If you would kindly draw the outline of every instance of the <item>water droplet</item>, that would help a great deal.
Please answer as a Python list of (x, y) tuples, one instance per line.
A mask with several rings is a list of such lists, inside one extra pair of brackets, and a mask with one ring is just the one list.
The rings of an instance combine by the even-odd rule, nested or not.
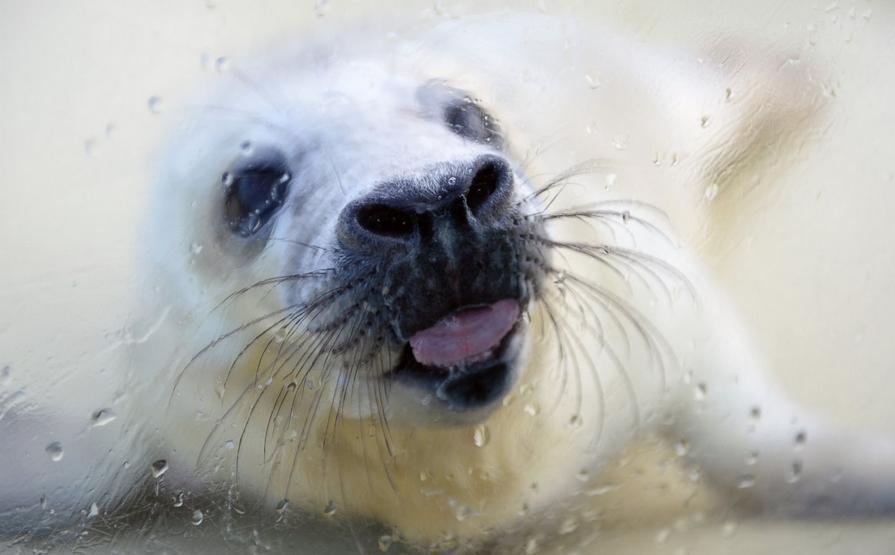
[(192, 243), (190, 247), (190, 251), (193, 256), (197, 256), (198, 255), (202, 252), (203, 248), (203, 246), (197, 243)]
[(751, 466), (755, 466), (758, 462), (759, 456), (759, 452), (757, 451), (753, 451), (747, 456), (746, 461), (746, 465)]
[(235, 179), (233, 175), (229, 172), (225, 172), (222, 176), (222, 183), (225, 187), (229, 187), (230, 186), (234, 183)]
[(450, 185), (452, 186), (456, 184), (457, 177), (452, 176), (448, 178), (448, 185)]
[(151, 464), (150, 469), (152, 477), (157, 479), (164, 475), (169, 469), (167, 461), (163, 459), (160, 459), (155, 461)]
[(794, 439), (795, 445), (796, 443), (796, 448), (802, 448), (806, 442), (807, 438), (807, 433), (803, 430), (804, 431), (799, 431), (796, 435)]
[(233, 440), (226, 440), (224, 444), (224, 448), (228, 450), (232, 450), (235, 448), (235, 444)]
[(731, 88), (726, 88), (725, 91), (725, 101), (729, 101), (731, 100), (733, 96), (733, 92)]
[(331, 499), (326, 505), (323, 510), (323, 514), (326, 516), (333, 516), (336, 512), (336, 504)]
[(719, 186), (715, 183), (711, 183), (705, 190), (704, 195), (707, 201), (713, 201), (716, 197), (719, 191)]
[(736, 530), (736, 522), (732, 521), (726, 521), (722, 526), (721, 532), (723, 537), (727, 538), (732, 536)]
[(702, 401), (705, 399), (707, 392), (707, 385), (703, 382), (699, 382), (694, 390), (694, 397), (696, 401)]
[(96, 411), (91, 415), (91, 421), (93, 427), (101, 427), (106, 425), (114, 421), (117, 417), (111, 409), (104, 408)]
[(315, 0), (314, 11), (316, 16), (319, 18), (325, 17), (329, 11), (330, 7), (330, 3), (329, 0)]
[(61, 461), (64, 455), (63, 447), (60, 442), (52, 442), (46, 446), (45, 450), (48, 455), (53, 462), (57, 462)]
[(582, 469), (577, 472), (576, 477), (580, 482), (586, 482), (588, 481), (590, 477), (589, 473), (586, 469)]
[(586, 495), (591, 497), (596, 496), (601, 496), (613, 491), (619, 490), (619, 486), (615, 485), (603, 485), (591, 489), (586, 492)]
[(250, 156), (254, 151), (254, 146), (252, 142), (248, 140), (244, 140), (240, 145), (240, 149), (243, 155)]
[(454, 510), (455, 519), (459, 522), (463, 522), (471, 516), (474, 516), (478, 514), (473, 508), (465, 504), (459, 502), (453, 499), (449, 499), (448, 503)]
[(386, 534), (378, 537), (378, 547), (381, 552), (387, 552), (390, 548), (394, 541), (393, 536)]
[(535, 538), (530, 538), (526, 543), (525, 551), (526, 555), (535, 555), (538, 550), (538, 540)]
[(150, 96), (147, 101), (147, 105), (150, 113), (157, 114), (161, 112), (163, 108), (163, 102), (161, 98), (157, 96)]
[(173, 499), (173, 506), (175, 507), (179, 507), (183, 506), (184, 502), (184, 493), (182, 492), (178, 492), (178, 493)]
[(528, 415), (532, 416), (536, 416), (539, 412), (539, 407), (534, 403), (529, 403), (524, 406), (524, 410)]
[(98, 506), (95, 502), (90, 505), (89, 511), (87, 515), (88, 518), (94, 518), (99, 515), (99, 510)]
[(612, 173), (606, 175), (606, 184), (604, 188), (608, 191), (610, 189), (615, 186), (615, 180), (619, 178), (616, 174)]
[(4, 386), (9, 384), (11, 380), (11, 367), (7, 365), (0, 369), (0, 385), (4, 385)]
[(757, 420), (761, 418), (761, 407), (757, 406), (753, 406), (750, 410), (750, 417)]
[(215, 61), (214, 68), (215, 66), (215, 70), (221, 73), (228, 71), (230, 68), (230, 60), (225, 57), (218, 57)]
[(670, 535), (671, 531), (669, 528), (663, 528), (658, 530), (656, 534), (654, 539), (655, 543), (660, 544), (665, 543)]
[(615, 149), (619, 150), (623, 150), (627, 149), (629, 140), (629, 136), (622, 134), (623, 135), (618, 135), (614, 137), (612, 141), (612, 145)]
[(708, 127), (710, 120), (710, 116), (706, 115), (702, 115), (700, 118), (700, 127), (704, 128)]
[(193, 511), (191, 521), (193, 525), (197, 526), (201, 525), (204, 520), (204, 515), (202, 511), (197, 509)]
[(675, 443), (674, 448), (675, 452), (678, 457), (684, 457), (689, 451), (689, 443), (686, 439), (682, 439)]
[(490, 433), (486, 425), (480, 425), (475, 428), (473, 436), (473, 441), (476, 447), (484, 447), (488, 442), (490, 438)]
[(599, 75), (595, 75), (585, 74), (584, 78), (587, 84), (590, 89), (598, 89), (601, 85), (601, 80)]
[(791, 466), (789, 471), (786, 477), (787, 483), (794, 483), (798, 482), (801, 478), (803, 470), (803, 466), (801, 461), (794, 461)]
[(755, 476), (750, 474), (745, 474), (740, 476), (737, 480), (737, 489), (747, 489), (752, 488), (755, 484)]
[(578, 522), (575, 518), (570, 516), (563, 520), (558, 530), (561, 535), (566, 535), (571, 533), (578, 529)]

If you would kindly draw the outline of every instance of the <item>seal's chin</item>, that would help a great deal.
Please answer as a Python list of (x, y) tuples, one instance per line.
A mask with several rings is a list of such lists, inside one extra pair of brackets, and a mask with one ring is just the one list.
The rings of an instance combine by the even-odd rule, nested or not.
[(422, 401), (431, 410), (448, 409), (444, 421), (459, 421), (478, 420), (498, 404), (514, 383), (518, 374), (517, 367), (526, 328), (517, 301), (504, 300), (487, 307), (468, 307), (444, 318), (432, 328), (419, 333), (403, 348), (400, 360), (389, 374), (389, 378), (420, 393)]

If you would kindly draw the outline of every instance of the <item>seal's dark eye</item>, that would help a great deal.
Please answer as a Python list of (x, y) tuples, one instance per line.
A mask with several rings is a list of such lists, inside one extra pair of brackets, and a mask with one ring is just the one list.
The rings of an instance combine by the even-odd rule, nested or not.
[(225, 218), (230, 230), (245, 238), (253, 235), (267, 223), (285, 201), (291, 179), (291, 175), (285, 157), (279, 153), (265, 153), (237, 166), (231, 171), (224, 174), (222, 180), (225, 187)]
[(499, 126), (496, 120), (486, 112), (470, 97), (453, 99), (445, 106), (443, 117), (448, 127), (461, 137), (484, 144), (488, 144), (496, 148), (501, 148), (501, 139)]

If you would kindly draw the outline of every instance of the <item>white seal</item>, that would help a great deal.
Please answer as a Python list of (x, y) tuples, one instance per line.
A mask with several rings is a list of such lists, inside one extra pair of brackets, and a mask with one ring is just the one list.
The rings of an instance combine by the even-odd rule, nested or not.
[[(598, 478), (626, 446), (650, 432), (666, 438), (712, 482), (767, 506), (797, 511), (840, 512), (856, 506), (882, 511), (895, 505), (895, 447), (887, 441), (842, 433), (783, 399), (764, 378), (764, 364), (747, 328), (708, 273), (696, 247), (711, 217), (704, 200), (714, 181), (748, 157), (764, 135), (808, 116), (818, 107), (800, 100), (799, 75), (753, 68), (736, 74), (641, 46), (610, 32), (583, 32), (567, 21), (530, 15), (456, 21), (418, 37), (383, 38), (374, 32), (352, 33), (232, 68), (225, 84), (203, 97), (200, 110), (175, 131), (162, 157), (143, 234), (154, 256), (145, 266), (153, 289), (140, 300), (169, 310), (159, 332), (138, 348), (139, 387), (130, 392), (145, 430), (132, 463), (173, 490), (205, 495), (223, 489), (270, 511), (287, 504), (315, 513), (375, 519), (415, 543), (449, 538), (476, 541), (510, 532), (569, 504), (594, 505), (596, 498), (581, 499), (582, 481)], [(760, 92), (732, 103), (730, 86), (763, 82)]]

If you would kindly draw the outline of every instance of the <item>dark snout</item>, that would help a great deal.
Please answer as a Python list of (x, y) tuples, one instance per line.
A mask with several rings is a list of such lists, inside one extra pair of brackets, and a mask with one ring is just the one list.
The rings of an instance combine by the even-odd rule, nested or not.
[(340, 216), (338, 237), (346, 271), (362, 267), (376, 279), (376, 286), (367, 293), (364, 302), (387, 315), (390, 335), (403, 354), (391, 375), (409, 385), (426, 390), (452, 410), (461, 411), (490, 406), (503, 396), (513, 382), (515, 357), (518, 352), (519, 317), (527, 302), (531, 284), (527, 282), (519, 262), (529, 258), (523, 251), (528, 247), (515, 227), (518, 209), (513, 199), (514, 175), (509, 163), (500, 156), (488, 154), (467, 161), (442, 163), (380, 183), (368, 194), (349, 203)]
[(465, 163), (444, 163), (435, 165), (412, 177), (401, 177), (378, 185), (373, 192), (350, 203), (340, 215), (339, 235), (342, 242), (358, 249), (371, 249), (428, 240), (441, 228), (452, 227), (454, 231), (462, 233), (500, 218), (506, 212), (513, 189), (513, 175), (508, 163), (498, 156), (486, 155)]

